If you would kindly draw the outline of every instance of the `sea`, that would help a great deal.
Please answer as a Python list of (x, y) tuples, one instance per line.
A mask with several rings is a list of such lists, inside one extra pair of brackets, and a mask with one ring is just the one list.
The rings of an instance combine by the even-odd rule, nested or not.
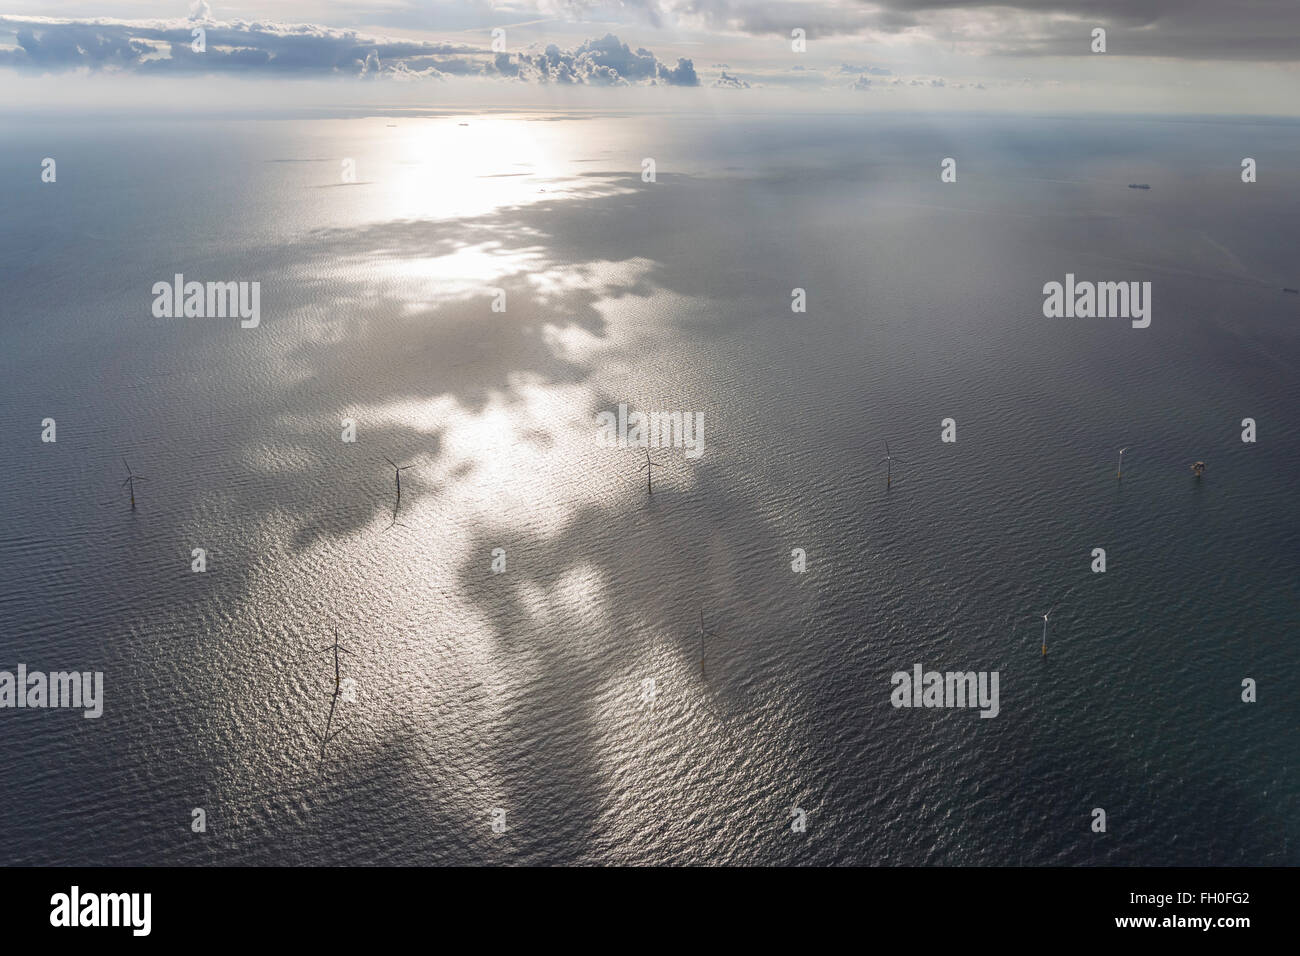
[[(1300, 293), (1300, 123), (1288, 119), (1173, 116), (575, 110), (478, 108), (232, 115), (9, 113), (0, 118), (0, 670), (102, 672), (102, 717), (73, 708), (0, 708), (0, 865), (537, 865), (1205, 866), (1300, 864), (1300, 697)], [(1046, 317), (1044, 286), (1072, 281), (1150, 283), (1150, 326), (1121, 317)], [(894, 674), (926, 671), (998, 674), (997, 717), (971, 707), (895, 707)], [(157, 285), (258, 282), (258, 316), (159, 315)], [(700, 421), (694, 448), (601, 440), (599, 416), (620, 408)]]

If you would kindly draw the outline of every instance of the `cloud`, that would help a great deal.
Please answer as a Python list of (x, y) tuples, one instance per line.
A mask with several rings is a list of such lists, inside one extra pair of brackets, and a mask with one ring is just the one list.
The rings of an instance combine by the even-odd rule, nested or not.
[[(793, 28), (804, 28), (809, 39), (838, 34), (852, 34), (894, 23), (898, 16), (891, 11), (873, 10), (855, 0), (719, 0), (642, 0), (629, 5), (654, 10), (658, 21), (678, 28), (760, 35), (777, 34), (788, 39)], [(571, 16), (575, 10), (591, 11), (599, 7), (598, 3), (568, 1), (565, 8)]]
[(575, 59), (589, 62), (593, 68), (610, 70), (621, 78), (629, 80), (649, 78), (655, 76), (659, 67), (658, 61), (650, 51), (640, 48), (634, 53), (613, 34), (606, 34), (602, 39), (586, 41), (573, 52)]
[(846, 63), (842, 63), (838, 73), (845, 74), (883, 76), (892, 76), (892, 71), (886, 68), (870, 66), (851, 65)]
[(203, 22), (206, 50), (200, 53), (192, 48), (194, 20), (123, 20), (104, 18), (80, 20), (0, 15), (0, 32), (7, 28), (15, 33), (17, 46), (0, 52), (0, 65), (45, 72), (78, 69), (112, 69), (148, 73), (206, 73), (264, 71), (288, 73), (340, 73), (362, 75), (382, 68), (386, 61), (422, 56), (482, 53), (478, 48), (458, 44), (377, 37), (353, 31), (310, 24), (286, 24), (255, 21)]
[(713, 82), (712, 86), (716, 87), (738, 89), (750, 89), (750, 84), (746, 81), (728, 73), (724, 69), (718, 79)]
[[(1107, 29), (1107, 55), (1202, 60), (1293, 61), (1300, 59), (1300, 4), (1292, 0), (1253, 0), (1247, 5), (1211, 0), (1009, 0), (1002, 4), (1018, 15), (998, 22), (995, 8), (958, 2), (956, 6), (970, 11), (948, 15), (969, 18), (973, 30), (960, 29), (943, 39), (972, 46), (977, 53), (1007, 56), (1091, 56), (1091, 29), (1099, 26)], [(892, 5), (904, 4), (917, 8), (949, 6), (939, 0), (884, 0)]]
[[(789, 38), (792, 28), (804, 28), (810, 41), (837, 36), (902, 35), (963, 48), (969, 53), (1011, 56), (1088, 56), (1090, 30), (1098, 25), (1108, 30), (1108, 55), (1221, 60), (1289, 61), (1300, 59), (1300, 3), (1295, 0), (1251, 0), (1246, 4), (1223, 0), (628, 0), (625, 7), (653, 14), (654, 22), (686, 29)], [(555, 13), (570, 17), (595, 16), (610, 7), (599, 0), (545, 0)]]
[(692, 60), (685, 58), (679, 58), (675, 68), (669, 69), (660, 64), (658, 76), (660, 81), (669, 85), (684, 86), (699, 86), (699, 80), (694, 68)]
[[(17, 45), (0, 49), (0, 65), (43, 73), (77, 70), (131, 72), (141, 74), (252, 74), (333, 75), (404, 80), (482, 77), (559, 84), (614, 86), (637, 84), (699, 86), (692, 60), (680, 59), (671, 67), (644, 48), (633, 50), (613, 34), (588, 40), (569, 51), (552, 44), (539, 51), (494, 53), (482, 46), (375, 36), (352, 30), (316, 25), (237, 20), (213, 22), (206, 2), (198, 0), (187, 20), (64, 19), (33, 16), (0, 15), (0, 36), (11, 31)], [(203, 53), (193, 50), (192, 33), (200, 19), (206, 36)]]
[(554, 43), (537, 53), (524, 52), (511, 57), (505, 54), (497, 56), (492, 68), (497, 72), (544, 84), (610, 86), (621, 86), (642, 83), (688, 86), (700, 85), (690, 59), (678, 59), (676, 67), (669, 67), (644, 48), (633, 50), (612, 33), (598, 39), (587, 40), (575, 49), (566, 52)]

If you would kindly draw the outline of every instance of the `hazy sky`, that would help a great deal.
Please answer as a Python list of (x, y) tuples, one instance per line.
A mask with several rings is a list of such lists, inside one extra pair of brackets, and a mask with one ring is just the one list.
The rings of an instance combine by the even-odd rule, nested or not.
[[(1091, 110), (1299, 114), (1300, 103), (1300, 0), (1003, 0), (678, 0), (275, 0), (186, 4), (136, 0), (0, 0), (0, 87), (6, 103), (35, 108), (53, 105), (163, 105), (178, 108), (396, 103), (429, 105), (519, 104), (754, 109), (790, 108)], [(1096, 27), (1105, 29), (1106, 52), (1092, 51)], [(195, 27), (205, 30), (205, 51), (191, 50)], [(806, 49), (794, 50), (795, 30), (805, 31)]]

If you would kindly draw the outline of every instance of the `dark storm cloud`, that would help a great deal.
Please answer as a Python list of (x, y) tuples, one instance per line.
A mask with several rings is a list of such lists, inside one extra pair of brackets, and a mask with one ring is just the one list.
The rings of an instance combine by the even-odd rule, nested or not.
[[(1092, 26), (1107, 28), (1107, 55), (1151, 56), (1173, 58), (1276, 61), (1300, 59), (1300, 3), (1295, 0), (1254, 0), (1249, 4), (1209, 0), (1010, 0), (1004, 5), (1016, 11), (1044, 14), (1030, 36), (996, 35), (988, 52), (1004, 55), (1090, 55), (1089, 42)], [(885, 0), (892, 5), (904, 5), (913, 10), (961, 12), (980, 9), (980, 5), (960, 0)], [(1074, 19), (1054, 19), (1045, 15)]]
[(805, 28), (809, 38), (874, 32), (892, 34), (909, 32), (956, 44), (973, 44), (982, 52), (1003, 55), (1089, 55), (1090, 29), (1096, 25), (1108, 29), (1108, 54), (1203, 59), (1252, 60), (1294, 60), (1300, 57), (1300, 2), (1296, 0), (1252, 0), (1248, 3), (1221, 0), (968, 0), (662, 0), (661, 6), (682, 18), (691, 18), (718, 28), (753, 34), (777, 34), (788, 38), (793, 27)]

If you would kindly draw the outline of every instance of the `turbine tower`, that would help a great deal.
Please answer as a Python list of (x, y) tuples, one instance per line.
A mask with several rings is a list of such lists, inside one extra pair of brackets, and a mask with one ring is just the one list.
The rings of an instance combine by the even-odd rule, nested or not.
[(131, 508), (134, 512), (136, 506), (134, 495), (134, 482), (148, 480), (147, 478), (134, 474), (124, 457), (122, 460), (127, 472), (128, 476), (121, 485), (129, 487)]
[(705, 629), (702, 611), (700, 613), (699, 642), (701, 670), (702, 677), (707, 681), (707, 676), (705, 664), (705, 638), (717, 638), (716, 633), (708, 631)]
[(400, 480), (400, 475), (401, 471), (407, 470), (415, 466), (399, 466), (386, 456), (382, 456), (395, 470), (395, 474), (397, 499), (400, 504), (401, 489)]
[(648, 448), (646, 450), (646, 464), (640, 466), (639, 470), (645, 469), (647, 476), (647, 488), (648, 496), (652, 494), (652, 485), (651, 476), (653, 467), (662, 467), (659, 463), (653, 462), (650, 458)]
[(341, 645), (338, 640), (338, 633), (336, 628), (332, 645), (316, 648), (317, 651), (332, 651), (334, 662), (335, 685), (325, 728), (321, 741), (321, 757), (324, 758), (327, 745), (332, 739), (342, 732), (342, 728), (331, 733), (332, 722), (341, 693), (341, 676), (340, 653), (352, 654), (351, 650)]
[(886, 453), (886, 457), (879, 462), (887, 464), (887, 489), (890, 488), (892, 481), (892, 461), (897, 460), (901, 463), (906, 463), (902, 459), (898, 459), (890, 453), (889, 447), (887, 441), (884, 442)]

